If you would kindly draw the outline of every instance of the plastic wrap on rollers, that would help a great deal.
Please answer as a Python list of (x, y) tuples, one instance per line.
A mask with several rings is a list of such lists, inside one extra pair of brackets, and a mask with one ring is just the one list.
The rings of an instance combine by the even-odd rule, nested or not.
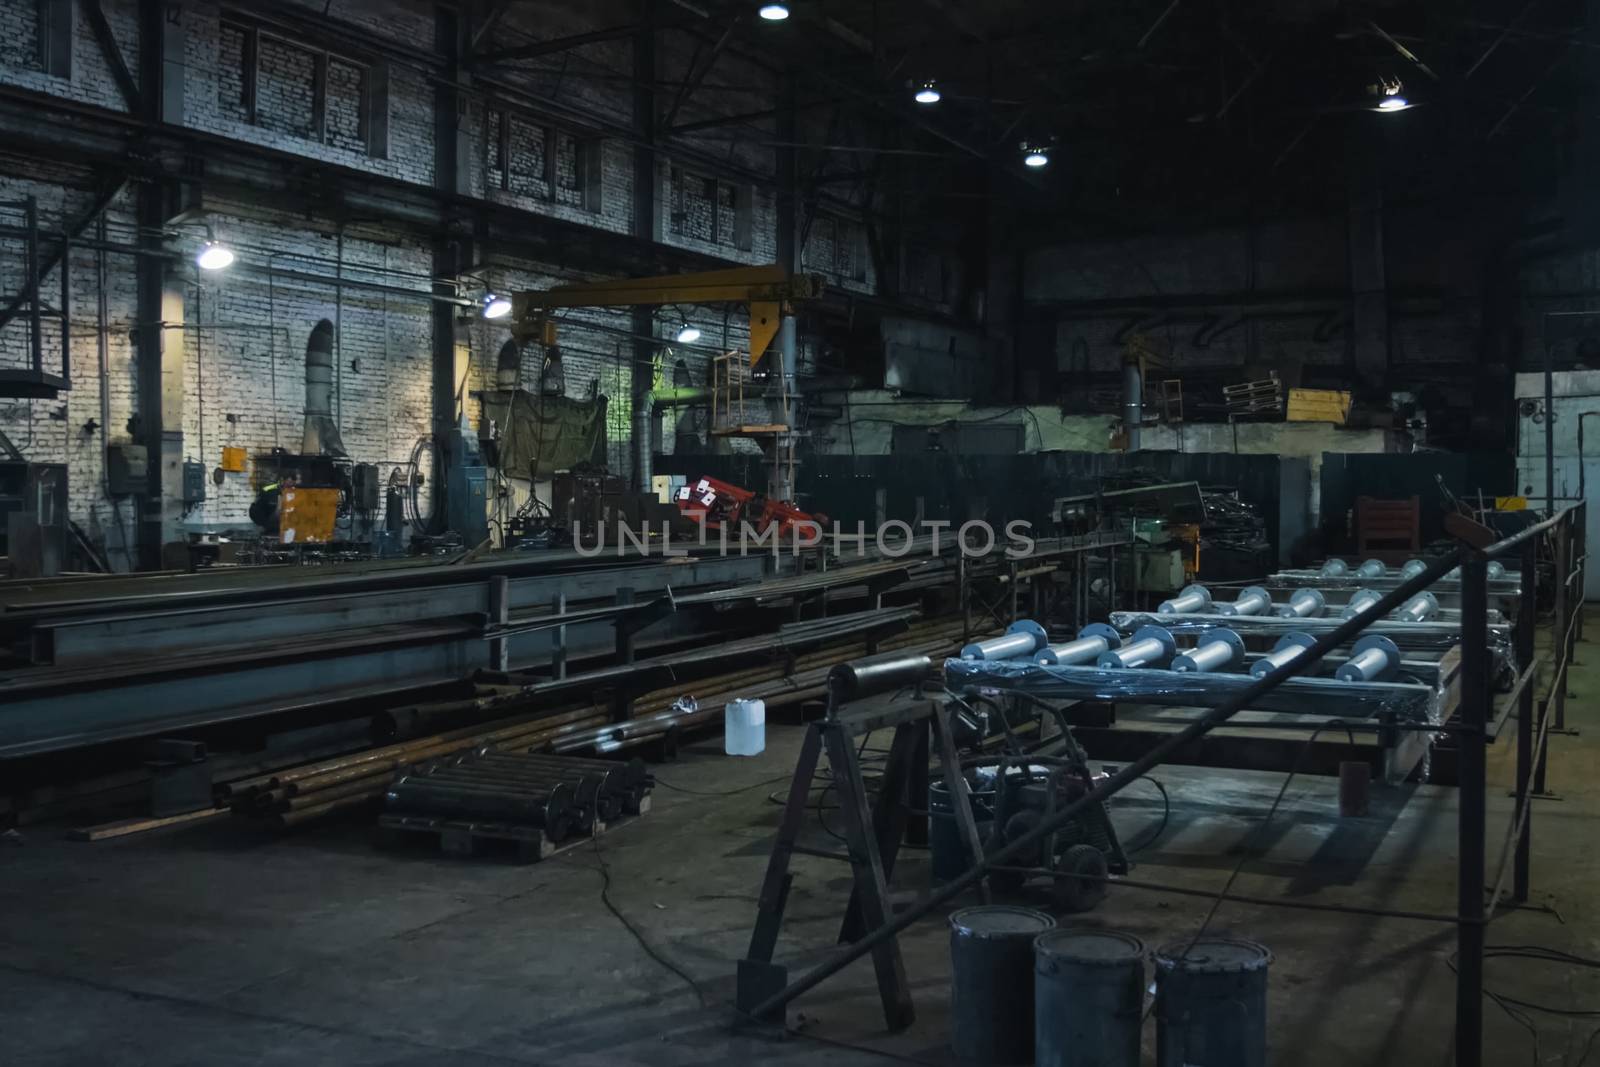
[[(1121, 611), (1110, 614), (1109, 623), (1120, 633), (1128, 636), (1144, 626), (1162, 626), (1178, 638), (1195, 638), (1214, 629), (1233, 629), (1248, 642), (1260, 638), (1274, 639), (1290, 632), (1306, 632), (1317, 638), (1341, 625), (1344, 620), (1333, 618), (1285, 618), (1273, 616), (1165, 615), (1157, 613)], [(1403, 651), (1425, 651), (1441, 654), (1460, 642), (1459, 623), (1443, 621), (1410, 622), (1389, 618), (1374, 621), (1361, 632), (1388, 636)], [(1490, 646), (1500, 664), (1513, 664), (1510, 626), (1496, 613), (1492, 613), (1489, 628)]]
[[(952, 690), (975, 689), (1014, 690), (1042, 698), (1127, 702), (1201, 708), (1214, 706), (1259, 680), (1243, 672), (1206, 672), (1135, 668), (1102, 669), (1092, 666), (1046, 666), (1023, 660), (991, 661), (948, 659), (944, 668), (945, 684)], [(1409, 721), (1436, 722), (1441, 691), (1436, 685), (1402, 681), (1388, 682), (1344, 681), (1328, 676), (1290, 678), (1252, 704), (1253, 709), (1322, 716), (1371, 717), (1387, 712)]]

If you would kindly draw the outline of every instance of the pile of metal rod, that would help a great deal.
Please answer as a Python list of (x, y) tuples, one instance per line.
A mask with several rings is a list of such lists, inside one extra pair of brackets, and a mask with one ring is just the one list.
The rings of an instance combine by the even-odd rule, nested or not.
[(641, 813), (653, 782), (641, 760), (609, 761), (540, 754), (512, 754), (481, 748), (466, 754), (448, 757), (401, 770), (385, 791), (385, 808), (391, 814), (500, 822), (540, 828), (551, 843), (558, 843), (573, 834), (589, 835), (596, 827), (625, 813)]
[[(739, 697), (763, 699), (770, 710), (823, 696), (827, 671), (835, 663), (864, 654), (866, 644), (858, 638), (789, 659), (771, 659), (747, 668), (658, 689), (635, 699), (630, 719), (616, 723), (610, 704), (561, 705), (238, 780), (222, 787), (223, 800), (239, 815), (265, 819), (287, 828), (382, 799), (394, 774), (404, 768), (490, 746), (502, 751), (611, 752), (663, 736), (669, 730), (720, 721), (726, 701)], [(941, 657), (961, 644), (961, 622), (941, 619), (918, 622), (900, 634), (877, 643), (879, 650), (913, 649)], [(694, 711), (677, 702), (687, 694), (696, 697)]]

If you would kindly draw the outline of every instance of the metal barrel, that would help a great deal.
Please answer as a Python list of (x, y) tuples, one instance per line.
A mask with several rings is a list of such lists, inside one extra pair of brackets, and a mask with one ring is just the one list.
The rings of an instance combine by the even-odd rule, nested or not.
[(1319, 571), (1319, 576), (1326, 578), (1336, 578), (1345, 577), (1349, 572), (1348, 564), (1344, 560), (1336, 558), (1326, 560)]
[(1107, 650), (1096, 660), (1096, 666), (1101, 669), (1128, 669), (1164, 665), (1176, 654), (1176, 641), (1166, 628), (1155, 626), (1144, 626), (1135, 632), (1129, 643), (1121, 647)]
[(1172, 671), (1201, 673), (1227, 670), (1242, 662), (1245, 656), (1245, 648), (1242, 640), (1235, 631), (1224, 629), (1210, 631), (1202, 636), (1196, 648), (1187, 651), (1175, 657), (1171, 667)]
[(1407, 602), (1395, 612), (1395, 618), (1405, 621), (1416, 622), (1424, 622), (1434, 617), (1439, 612), (1439, 605), (1437, 599), (1432, 593), (1424, 591)]
[(1263, 587), (1253, 586), (1242, 590), (1233, 603), (1216, 605), (1216, 610), (1218, 614), (1243, 616), (1271, 614), (1272, 609), (1271, 594)]
[(1316, 642), (1310, 635), (1300, 632), (1291, 632), (1281, 637), (1272, 650), (1254, 663), (1250, 672), (1253, 677), (1262, 677), (1279, 667), (1292, 662), (1305, 654)]
[(1085, 928), (1060, 928), (1040, 934), (1034, 941), (1035, 1024), (1034, 1061), (1037, 1067), (1140, 1067), (1145, 947), (1137, 937), (1115, 931)]
[(572, 794), (568, 785), (558, 784), (543, 793), (508, 794), (503, 792), (430, 782), (424, 777), (407, 775), (390, 786), (386, 795), (387, 806), (393, 809), (426, 814), (500, 819), (537, 825), (549, 829), (560, 825), (571, 804)]
[(1352, 656), (1335, 671), (1335, 678), (1344, 681), (1370, 681), (1381, 680), (1394, 672), (1398, 668), (1401, 658), (1399, 649), (1391, 639), (1382, 635), (1367, 635), (1356, 642), (1352, 649)]
[(1368, 559), (1360, 565), (1356, 572), (1356, 576), (1362, 578), (1374, 578), (1383, 577), (1387, 572), (1387, 565), (1378, 559)]
[(1381, 599), (1381, 595), (1373, 590), (1363, 588), (1353, 594), (1341, 613), (1341, 618), (1346, 619), (1353, 618)]
[[(928, 791), (929, 827), (929, 854), (932, 882), (939, 885), (961, 876), (972, 864), (972, 857), (962, 836), (955, 815), (955, 803), (943, 778), (935, 778), (930, 782)], [(988, 838), (992, 824), (995, 790), (973, 790), (969, 785), (972, 809), (980, 842)]]
[(1114, 628), (1104, 623), (1090, 623), (1081, 629), (1076, 640), (1058, 645), (1048, 645), (1038, 653), (1036, 664), (1061, 666), (1082, 663), (1094, 663), (1104, 651), (1121, 646), (1121, 637)]
[(1155, 953), (1157, 1038), (1156, 1067), (1192, 1067), (1199, 1064), (1235, 1067), (1266, 1067), (1266, 999), (1271, 953), (1264, 946), (1250, 941), (1220, 938), (1206, 938), (1173, 942)]
[(951, 1047), (958, 1059), (967, 1064), (1028, 1064), (1034, 1060), (1034, 939), (1056, 925), (1048, 914), (1032, 909), (1002, 904), (964, 908), (950, 915), (952, 994)]
[(1162, 602), (1158, 607), (1158, 612), (1164, 614), (1173, 614), (1204, 612), (1212, 606), (1212, 599), (1208, 590), (1199, 585), (1190, 585), (1180, 592), (1178, 596)]
[(971, 660), (1003, 660), (1033, 655), (1048, 643), (1048, 635), (1041, 625), (1031, 620), (1020, 620), (1011, 624), (1004, 635), (986, 639), (966, 645), (961, 651), (960, 658)]
[(1325, 598), (1323, 593), (1316, 589), (1307, 588), (1297, 590), (1292, 593), (1288, 603), (1277, 607), (1274, 612), (1278, 617), (1291, 618), (1320, 617), (1325, 607)]
[(1408, 580), (1420, 574), (1425, 570), (1427, 565), (1425, 561), (1421, 559), (1411, 559), (1406, 562), (1401, 569), (1400, 576), (1402, 580)]

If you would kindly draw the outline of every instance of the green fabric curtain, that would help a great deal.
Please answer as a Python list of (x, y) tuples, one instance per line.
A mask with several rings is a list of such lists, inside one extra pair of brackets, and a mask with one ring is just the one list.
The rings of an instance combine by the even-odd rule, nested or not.
[(487, 391), (482, 394), (484, 418), (494, 420), (500, 432), (501, 469), (507, 476), (548, 478), (553, 471), (568, 469), (583, 461), (604, 465), (606, 457), (605, 433), (607, 398), (579, 399), (531, 394), (520, 389), (513, 392)]

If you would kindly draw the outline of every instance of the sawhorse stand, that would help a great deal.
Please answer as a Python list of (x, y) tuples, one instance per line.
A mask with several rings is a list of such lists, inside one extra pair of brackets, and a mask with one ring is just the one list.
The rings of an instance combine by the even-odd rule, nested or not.
[[(943, 774), (963, 841), (975, 864), (981, 860), (982, 848), (950, 726), (950, 712), (942, 700), (918, 694), (865, 701), (840, 708), (841, 700), (856, 700), (869, 691), (915, 687), (931, 668), (927, 657), (892, 654), (839, 665), (830, 676), (830, 713), (825, 720), (809, 724), (760, 893), (758, 914), (746, 958), (739, 960), (736, 1004), (746, 1014), (788, 985), (788, 969), (771, 962), (794, 877), (789, 868), (794, 853), (848, 861), (853, 871), (853, 888), (838, 940), (849, 943), (892, 920), (892, 911), (887, 884), (915, 807), (921, 809), (926, 803), (931, 729), (938, 739)], [(844, 824), (848, 852), (809, 848), (798, 843), (820, 757), (826, 753)], [(873, 950), (872, 956), (886, 1021), (891, 1030), (903, 1029), (915, 1019), (897, 940), (891, 938)], [(875, 805), (869, 808), (856, 747), (857, 739), (890, 726), (895, 730)], [(987, 903), (987, 884), (979, 886)]]

